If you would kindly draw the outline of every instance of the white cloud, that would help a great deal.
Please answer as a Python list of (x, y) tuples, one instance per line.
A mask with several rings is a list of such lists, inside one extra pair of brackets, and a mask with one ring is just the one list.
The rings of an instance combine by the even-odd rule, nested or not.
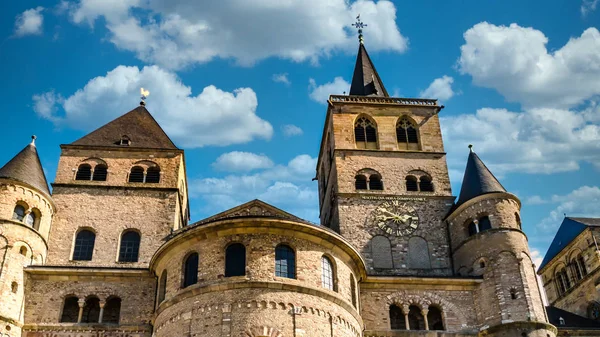
[(309, 82), (309, 91), (310, 89), (309, 97), (313, 100), (319, 103), (323, 104), (327, 104), (327, 99), (328, 101), (330, 95), (340, 95), (345, 92), (349, 92), (350, 88), (350, 84), (341, 77), (335, 77), (333, 81), (321, 85), (317, 85), (316, 81), (310, 77)]
[(260, 155), (248, 152), (233, 151), (220, 155), (212, 165), (215, 169), (220, 171), (235, 172), (250, 171), (258, 169), (263, 169), (273, 167), (274, 163), (266, 155), (260, 154)]
[(471, 75), (476, 85), (494, 89), (511, 101), (521, 103), (526, 108), (538, 107), (567, 108), (575, 106), (586, 100), (600, 95), (600, 32), (595, 28), (586, 29), (580, 37), (572, 38), (561, 48), (549, 53), (546, 47), (548, 39), (541, 31), (512, 24), (508, 26), (497, 26), (483, 21), (468, 30), (463, 34), (466, 42), (461, 48), (461, 55), (458, 61), (458, 66), (461, 73)]
[(549, 201), (545, 199), (538, 195), (534, 195), (534, 196), (527, 197), (525, 200), (525, 203), (529, 205), (540, 205), (548, 203)]
[[(255, 92), (250, 88), (240, 88), (230, 92), (223, 91), (211, 85), (204, 88), (200, 94), (194, 96), (190, 87), (183, 84), (176, 75), (157, 66), (147, 66), (141, 69), (135, 67), (119, 66), (104, 75), (92, 79), (82, 88), (63, 100), (51, 92), (34, 95), (35, 111), (42, 117), (48, 119), (59, 125), (85, 130), (94, 129), (136, 107), (140, 86), (148, 89), (151, 93), (147, 103), (147, 107), (163, 128), (178, 145), (189, 148), (200, 147), (210, 145), (223, 146), (248, 142), (258, 138), (270, 140), (273, 132), (271, 124), (257, 116), (256, 111), (258, 103)], [(61, 105), (60, 113), (48, 105), (53, 102)]]
[(582, 0), (581, 8), (581, 12), (582, 16), (586, 16), (590, 13), (596, 10), (597, 6), (600, 1), (600, 0)]
[(27, 35), (38, 35), (42, 34), (43, 18), (42, 12), (45, 8), (40, 6), (38, 7), (29, 9), (20, 14), (16, 17), (15, 26), (15, 31), (14, 33), (16, 37), (21, 37)]
[(272, 76), (272, 80), (277, 83), (282, 83), (286, 85), (287, 86), (291, 85), (291, 81), (288, 78), (288, 73), (283, 73), (279, 74), (273, 74)]
[(441, 118), (446, 147), (448, 149), (450, 166), (463, 168), (468, 144), (474, 144), (475, 151), (484, 155), (484, 160), (495, 174), (500, 175), (511, 172), (534, 173), (532, 174), (564, 172), (578, 170), (580, 162), (590, 162), (600, 169), (600, 127), (595, 121), (598, 117), (598, 107), (593, 104), (590, 108), (578, 112), (566, 110), (543, 108), (527, 110), (520, 113), (512, 112), (505, 109), (484, 108), (477, 110), (476, 114), (467, 114)]
[(443, 77), (435, 79), (429, 86), (429, 87), (420, 93), (420, 97), (427, 98), (434, 98), (439, 100), (444, 101), (448, 100), (455, 95), (455, 93), (452, 88), (452, 86), (454, 79), (446, 75), (443, 76)]
[(544, 256), (542, 255), (538, 249), (530, 249), (530, 253), (532, 261), (535, 265), (537, 267), (539, 267), (540, 266)]
[(537, 227), (541, 232), (554, 234), (562, 222), (565, 214), (571, 217), (600, 217), (600, 209), (598, 206), (600, 203), (600, 188), (596, 186), (583, 186), (565, 195), (552, 195), (551, 202), (558, 204), (548, 216), (541, 220)]
[(407, 49), (408, 41), (400, 32), (396, 24), (396, 6), (390, 1), (357, 0), (351, 3), (345, 0), (269, 0), (251, 1), (225, 0), (216, 2), (188, 0), (80, 0), (71, 11), (72, 20), (77, 23), (85, 22), (92, 24), (100, 17), (104, 17), (109, 33), (109, 40), (119, 48), (133, 52), (143, 61), (158, 64), (166, 68), (178, 69), (194, 64), (207, 62), (215, 58), (233, 59), (240, 65), (251, 65), (259, 60), (271, 57), (278, 57), (298, 62), (309, 61), (314, 63), (336, 51), (351, 52), (357, 44), (356, 32), (348, 27), (358, 12), (370, 28), (363, 33), (371, 51), (386, 50), (401, 52)]
[(216, 178), (192, 179), (190, 183), (190, 193), (193, 198), (200, 198), (205, 206), (204, 211), (211, 214), (222, 211), (253, 199), (257, 198), (286, 210), (291, 213), (311, 221), (318, 221), (318, 194), (316, 190), (316, 183), (312, 181), (315, 173), (316, 159), (306, 155), (299, 155), (291, 160), (285, 165), (279, 165), (266, 169), (261, 170), (255, 174), (228, 175), (222, 178)]
[(298, 136), (303, 134), (303, 130), (299, 127), (295, 125), (289, 124), (282, 126), (282, 130), (285, 136), (287, 137)]

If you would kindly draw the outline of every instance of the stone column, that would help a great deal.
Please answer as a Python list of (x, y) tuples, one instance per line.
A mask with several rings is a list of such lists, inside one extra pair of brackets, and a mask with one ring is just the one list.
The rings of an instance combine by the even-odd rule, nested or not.
[(404, 315), (406, 330), (410, 330), (409, 318), (408, 317), (409, 309), (408, 305), (403, 305), (402, 307), (402, 311)]
[(81, 323), (82, 319), (83, 311), (85, 304), (85, 300), (83, 299), (79, 299), (78, 302), (79, 307), (79, 311), (78, 316), (77, 323)]
[(102, 323), (103, 319), (104, 309), (104, 307), (106, 303), (105, 301), (101, 301), (99, 302), (100, 310), (99, 316), (98, 323)]
[(429, 330), (428, 319), (427, 315), (428, 313), (428, 309), (423, 309), (422, 308), (421, 313), (423, 316), (424, 320), (425, 330)]

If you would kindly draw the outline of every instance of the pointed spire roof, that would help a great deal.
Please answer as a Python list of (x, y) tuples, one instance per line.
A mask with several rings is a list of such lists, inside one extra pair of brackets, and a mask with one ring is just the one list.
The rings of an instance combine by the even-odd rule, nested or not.
[(28, 145), (0, 169), (0, 178), (4, 178), (13, 180), (27, 184), (35, 188), (47, 196), (51, 196), (48, 185), (37, 151), (34, 141), (36, 136), (32, 136), (32, 142)]
[(459, 198), (456, 206), (459, 206), (465, 202), (478, 196), (485, 194), (506, 192), (506, 190), (472, 149), (472, 145), (469, 145), (470, 151), (464, 175)]
[(385, 88), (368, 54), (364, 45), (361, 40), (358, 52), (353, 76), (349, 95), (370, 96), (389, 97), (388, 93)]
[(97, 146), (122, 147), (121, 142), (122, 137), (126, 136), (130, 141), (130, 146), (136, 148), (171, 149), (178, 149), (168, 136), (145, 107), (143, 104), (136, 108), (70, 144), (72, 145)]

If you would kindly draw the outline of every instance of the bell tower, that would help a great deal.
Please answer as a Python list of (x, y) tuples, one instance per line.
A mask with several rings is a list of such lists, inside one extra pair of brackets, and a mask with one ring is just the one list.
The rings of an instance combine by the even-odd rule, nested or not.
[(369, 275), (402, 275), (447, 276), (452, 274), (447, 229), (443, 219), (452, 206), (453, 201), (438, 115), (442, 108), (435, 99), (396, 98), (390, 97), (365, 47), (360, 33), (360, 42), (349, 95), (330, 95), (317, 168), (317, 177), (319, 184), (321, 224), (339, 233), (359, 249), (366, 260)]

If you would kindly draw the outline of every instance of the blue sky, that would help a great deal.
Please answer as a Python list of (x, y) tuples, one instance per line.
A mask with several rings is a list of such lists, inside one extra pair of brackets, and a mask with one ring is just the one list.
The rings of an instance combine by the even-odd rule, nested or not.
[(600, 105), (600, 7), (599, 0), (527, 1), (377, 1), (309, 0), (297, 1), (97, 0), (37, 1), (25, 0), (0, 3), (0, 65), (2, 97), (0, 107), (3, 123), (0, 163), (4, 163), (28, 143), (30, 134), (38, 135), (38, 147), (49, 181), (53, 181), (59, 154), (59, 144), (71, 142), (104, 123), (136, 107), (141, 86), (151, 91), (146, 105), (178, 145), (186, 150), (193, 221), (257, 197), (315, 222), (319, 216), (316, 184), (312, 180), (329, 95), (348, 91), (358, 45), (355, 32), (350, 26), (358, 12), (368, 26), (365, 30), (365, 44), (389, 92), (397, 96), (439, 98), (446, 106), (441, 117), (454, 194), (458, 195), (469, 142), (507, 189), (522, 198), (522, 217), (534, 254), (543, 254), (564, 216), (600, 216)]

